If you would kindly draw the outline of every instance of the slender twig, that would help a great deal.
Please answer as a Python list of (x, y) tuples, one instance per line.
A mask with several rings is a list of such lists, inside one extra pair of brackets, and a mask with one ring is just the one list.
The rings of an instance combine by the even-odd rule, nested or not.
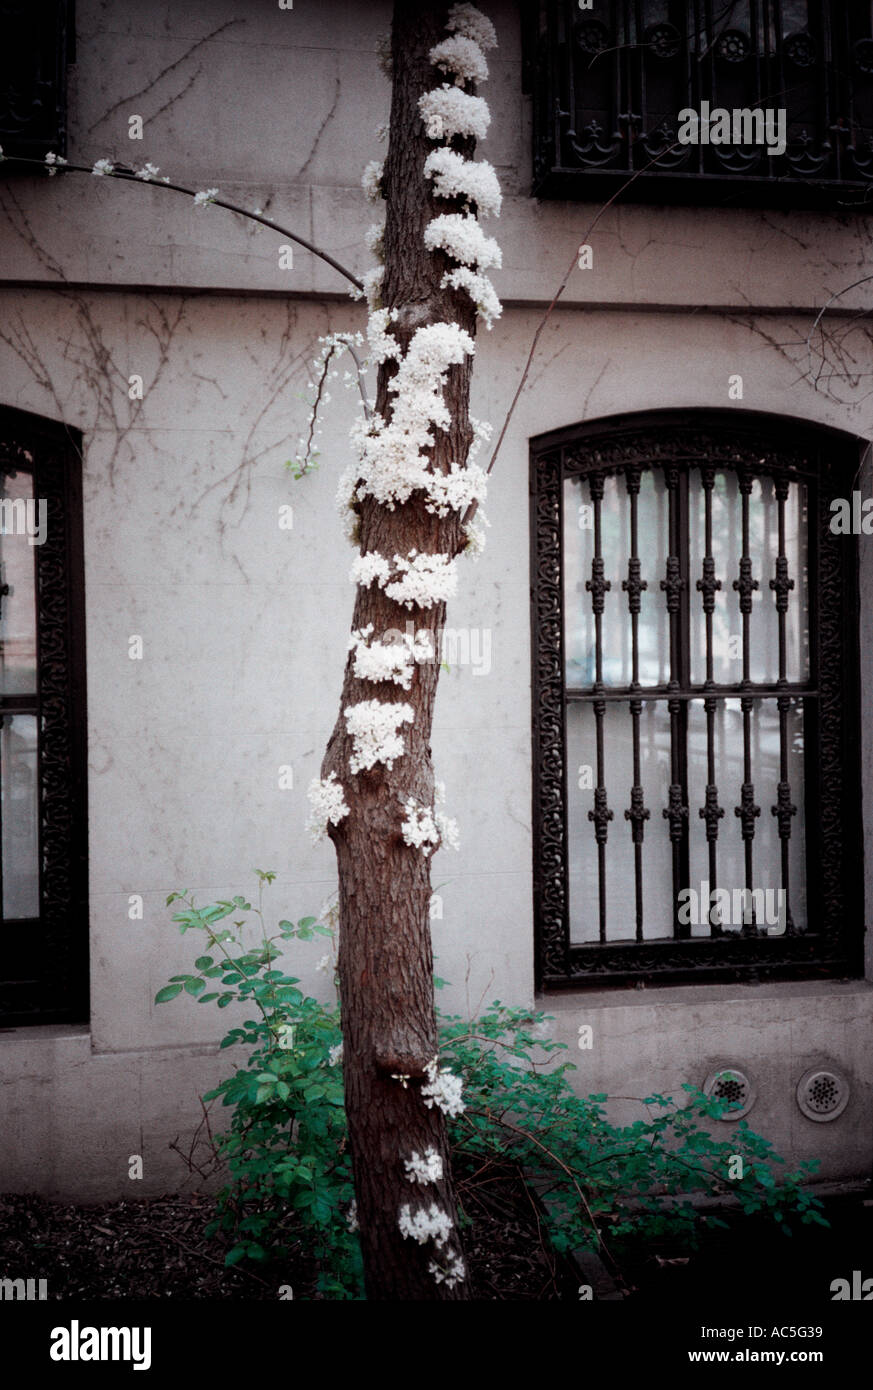
[[(873, 274), (868, 274), (849, 285), (831, 295), (820, 310), (815, 319), (806, 338), (808, 373), (812, 380), (816, 390), (821, 371), (813, 377), (812, 366), (812, 337), (830, 306), (838, 299), (858, 287), (873, 280)], [(823, 354), (822, 371), (824, 364), (824, 352)]]
[[(298, 234), (284, 227), (262, 214), (256, 213), (220, 197), (209, 199), (213, 204), (268, 227), (293, 241), (334, 268), (359, 290), (364, 290), (361, 280), (332, 256)], [(193, 198), (198, 191), (185, 186), (154, 177), (147, 179), (138, 178), (135, 171), (124, 166), (114, 166), (112, 173), (103, 176), (154, 188), (166, 189), (184, 194)], [(66, 163), (51, 167), (53, 174), (81, 173), (94, 174), (91, 166)], [(4, 156), (2, 162), (13, 164), (27, 165), (37, 168), (48, 169), (44, 161), (15, 156)]]

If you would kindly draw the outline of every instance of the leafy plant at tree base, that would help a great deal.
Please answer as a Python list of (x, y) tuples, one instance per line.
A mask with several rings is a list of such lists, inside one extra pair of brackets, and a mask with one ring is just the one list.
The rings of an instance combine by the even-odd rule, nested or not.
[[(440, 1064), (463, 1078), (464, 1111), (449, 1121), (453, 1155), (465, 1162), (511, 1164), (542, 1194), (550, 1241), (559, 1253), (582, 1247), (597, 1249), (614, 1265), (631, 1243), (669, 1236), (695, 1248), (702, 1228), (726, 1223), (699, 1208), (700, 1194), (733, 1197), (746, 1215), (767, 1214), (789, 1235), (792, 1221), (825, 1223), (820, 1202), (805, 1187), (818, 1164), (807, 1160), (777, 1181), (776, 1170), (785, 1160), (741, 1119), (722, 1140), (703, 1127), (730, 1108), (687, 1084), (684, 1105), (657, 1094), (643, 1099), (650, 1117), (619, 1127), (606, 1118), (607, 1094), (578, 1097), (566, 1077), (575, 1065), (559, 1059), (566, 1046), (544, 1037), (549, 1015), (495, 1003), (472, 1022), (440, 1015)], [(312, 918), (279, 922), (277, 932), (268, 937), (262, 907), (263, 888), (276, 874), (259, 870), (258, 907), (239, 896), (198, 909), (188, 893), (172, 893), (166, 902), (185, 904), (173, 917), (182, 931), (203, 931), (210, 951), (195, 959), (196, 974), (175, 976), (155, 997), (162, 1004), (185, 992), (201, 1003), (252, 1003), (258, 1016), (228, 1031), (220, 1046), (249, 1048), (245, 1063), (205, 1097), (233, 1108), (230, 1128), (214, 1141), (231, 1177), (218, 1195), (218, 1216), (206, 1229), (232, 1238), (225, 1262), (285, 1260), (302, 1233), (318, 1269), (317, 1292), (332, 1300), (364, 1297), (343, 1097), (339, 1008), (327, 1006), (297, 989), (299, 981), (275, 966), (285, 942), (335, 936), (333, 928)], [(259, 922), (259, 941), (246, 947), (242, 937), (251, 912)]]

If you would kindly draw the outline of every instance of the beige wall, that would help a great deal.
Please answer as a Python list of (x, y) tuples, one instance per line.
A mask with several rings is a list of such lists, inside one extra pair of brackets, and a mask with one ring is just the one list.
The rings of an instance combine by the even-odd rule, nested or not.
[[(324, 331), (364, 325), (337, 275), (299, 250), (292, 272), (278, 270), (277, 237), (162, 191), (75, 176), (0, 186), (9, 221), (1, 227), (0, 373), (2, 402), (64, 421), (84, 432), (89, 754), (92, 1019), (90, 1028), (17, 1030), (0, 1036), (0, 1186), (92, 1197), (129, 1192), (127, 1156), (144, 1153), (146, 1190), (163, 1190), (185, 1174), (168, 1141), (197, 1123), (197, 1098), (230, 1064), (214, 1046), (227, 1019), (182, 999), (155, 1009), (153, 993), (194, 958), (163, 903), (169, 890), (193, 887), (200, 901), (252, 889), (251, 865), (279, 871), (270, 896), (277, 917), (316, 912), (335, 881), (331, 847), (309, 845), (305, 794), (335, 717), (353, 592), (333, 501), (355, 403), (339, 388), (323, 428), (321, 470), (295, 484), (284, 467), (304, 423), (306, 370)], [(461, 853), (440, 852), (432, 874), (444, 902), (433, 936), (446, 1007), (463, 1010), (493, 998), (532, 1001), (528, 439), (549, 429), (634, 409), (728, 407), (728, 375), (744, 374), (743, 409), (780, 412), (869, 435), (873, 421), (863, 385), (835, 400), (801, 380), (805, 338), (817, 306), (862, 272), (869, 230), (863, 221), (813, 215), (626, 207), (608, 213), (593, 236), (595, 269), (576, 273), (546, 330), (493, 479), (488, 550), (466, 566), (449, 622), (490, 632), (490, 672), (459, 666), (441, 680), (433, 751), (462, 833)], [(325, 3), (284, 11), (250, 3), (101, 5), (81, 1), (70, 158), (150, 158), (166, 174), (267, 209), (360, 270), (367, 267), (362, 234), (374, 217), (357, 186), (362, 165), (382, 150), (371, 130), (387, 118), (388, 85), (375, 64), (374, 41), (387, 26), (388, 5)], [(743, 1066), (760, 1087), (750, 1121), (793, 1157), (822, 1156), (825, 1176), (865, 1176), (871, 1160), (869, 1035), (873, 992), (864, 982), (566, 993), (544, 1001), (572, 1050), (579, 1022), (596, 1021), (594, 1052), (575, 1055), (581, 1088), (637, 1095), (703, 1080), (713, 1060)], [(506, 266), (495, 279), (509, 307), (491, 334), (480, 335), (472, 411), (499, 424), (508, 407), (535, 327), (595, 209), (528, 201), (529, 136), (511, 5), (492, 6), (501, 42), (488, 91), (495, 121), (483, 154), (497, 164), (508, 199), (496, 226)], [(827, 1058), (849, 1071), (854, 1098), (831, 1126), (803, 1120), (792, 1091), (805, 1067)], [(324, 992), (317, 947), (300, 947), (293, 966), (309, 990)], [(870, 686), (865, 690), (865, 791), (871, 789)], [(127, 142), (127, 116), (144, 115), (147, 139)], [(145, 400), (128, 400), (130, 374), (144, 376)], [(129, 894), (144, 897), (144, 921), (128, 919)], [(293, 503), (294, 530), (279, 530), (278, 508)], [(143, 636), (144, 660), (128, 660), (129, 635)], [(278, 767), (293, 766), (294, 789), (278, 790)]]

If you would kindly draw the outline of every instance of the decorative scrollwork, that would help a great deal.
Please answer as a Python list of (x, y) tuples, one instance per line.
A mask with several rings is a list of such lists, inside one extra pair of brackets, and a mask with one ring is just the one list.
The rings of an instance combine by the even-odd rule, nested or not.
[(714, 51), (717, 58), (726, 63), (736, 64), (745, 62), (752, 51), (752, 43), (750, 37), (742, 31), (737, 29), (728, 29), (723, 32), (717, 40), (714, 46)]

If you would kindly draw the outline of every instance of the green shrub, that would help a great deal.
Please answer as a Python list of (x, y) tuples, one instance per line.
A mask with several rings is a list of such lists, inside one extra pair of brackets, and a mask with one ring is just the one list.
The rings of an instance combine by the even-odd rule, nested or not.
[[(803, 1188), (818, 1163), (808, 1160), (777, 1182), (776, 1168), (784, 1163), (766, 1140), (740, 1120), (725, 1139), (716, 1139), (703, 1124), (722, 1116), (727, 1106), (686, 1084), (684, 1105), (658, 1094), (643, 1098), (649, 1118), (619, 1127), (606, 1118), (606, 1094), (577, 1097), (566, 1078), (574, 1064), (560, 1058), (566, 1047), (542, 1037), (549, 1015), (495, 1003), (472, 1022), (440, 1015), (440, 1063), (462, 1077), (465, 1110), (449, 1121), (450, 1142), (456, 1159), (509, 1161), (534, 1182), (545, 1200), (547, 1229), (557, 1251), (597, 1247), (613, 1262), (630, 1241), (670, 1236), (693, 1246), (702, 1227), (723, 1223), (694, 1204), (701, 1193), (733, 1196), (746, 1214), (767, 1213), (790, 1235), (792, 1219), (825, 1224), (819, 1201)], [(231, 1177), (218, 1194), (218, 1216), (207, 1229), (232, 1238), (225, 1262), (283, 1260), (302, 1229), (318, 1271), (317, 1290), (331, 1300), (362, 1298), (362, 1272), (343, 1099), (339, 1010), (302, 994), (298, 979), (276, 967), (284, 943), (334, 937), (333, 927), (308, 917), (295, 924), (283, 920), (268, 937), (262, 907), (263, 888), (276, 874), (259, 870), (258, 906), (238, 897), (197, 909), (190, 894), (172, 893), (166, 902), (184, 906), (173, 915), (181, 930), (203, 932), (210, 953), (196, 956), (195, 974), (175, 976), (155, 997), (162, 1004), (184, 993), (223, 1008), (236, 1001), (253, 1004), (256, 1016), (227, 1032), (220, 1047), (243, 1046), (247, 1060), (203, 1099), (219, 1099), (233, 1111), (229, 1129), (214, 1141)], [(258, 920), (258, 940), (247, 946), (243, 939), (249, 913)]]

